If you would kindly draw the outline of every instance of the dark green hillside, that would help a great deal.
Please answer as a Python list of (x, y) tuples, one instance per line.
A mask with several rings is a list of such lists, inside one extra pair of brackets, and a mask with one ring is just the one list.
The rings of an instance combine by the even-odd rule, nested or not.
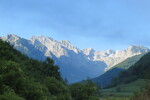
[(118, 64), (111, 69), (106, 72), (98, 77), (93, 79), (92, 81), (98, 85), (102, 87), (104, 87), (109, 84), (111, 83), (112, 78), (116, 77), (116, 75), (117, 77), (120, 72), (125, 70), (126, 69), (127, 69), (138, 61), (143, 55), (142, 53), (141, 55), (137, 55), (129, 58)]
[[(58, 70), (59, 69), (58, 66), (54, 65), (54, 61), (51, 59), (47, 58), (47, 60), (43, 62), (40, 62), (36, 60), (30, 59), (26, 56), (23, 55), (7, 43), (0, 40), (0, 95), (0, 100), (2, 99), (7, 100), (12, 100), (11, 95), (14, 97), (14, 100), (19, 100), (23, 99), (32, 100), (53, 100), (53, 98), (56, 98), (56, 100), (67, 100), (71, 99), (71, 95), (69, 91), (69, 89), (63, 82), (61, 78), (60, 74)], [(53, 89), (55, 86), (55, 90)]]
[(76, 99), (79, 95), (82, 99), (79, 100), (88, 100), (89, 98), (96, 97), (95, 99), (89, 99), (92, 100), (98, 100), (96, 92), (97, 90), (96, 86), (90, 83), (86, 83), (81, 85), (83, 86), (78, 90), (87, 91), (84, 95), (80, 95), (76, 92), (74, 96), (74, 87), (69, 88), (69, 86), (63, 81), (59, 72), (59, 67), (55, 65), (53, 60), (49, 58), (42, 62), (28, 58), (28, 57), (23, 55), (12, 47), (8, 43), (4, 42), (0, 39), (0, 100), (78, 100)]
[(118, 68), (127, 69), (131, 67), (133, 65), (138, 61), (140, 60), (140, 58), (145, 54), (142, 54), (138, 55), (128, 58), (122, 62), (114, 66), (113, 68)]
[[(129, 68), (127, 70), (123, 71), (115, 78), (114, 77), (111, 85), (110, 85), (106, 88), (102, 90), (101, 91), (101, 97), (105, 100), (107, 98), (106, 100), (111, 100), (110, 98), (112, 98), (112, 100), (116, 100), (114, 99), (123, 100), (125, 97), (125, 100), (149, 100), (150, 94), (149, 90), (150, 90), (149, 86), (150, 84), (150, 53), (147, 53), (137, 62)], [(119, 97), (121, 99), (118, 99)]]
[(111, 79), (119, 74), (119, 72), (123, 71), (125, 69), (118, 68), (114, 68), (112, 69), (97, 77), (91, 80), (100, 87), (102, 88), (106, 86), (111, 83)]
[(128, 69), (122, 72), (121, 72), (119, 76), (113, 79), (112, 86), (120, 85), (121, 84), (125, 84), (129, 83), (138, 79), (150, 79), (150, 53), (145, 54), (137, 63), (136, 63)]

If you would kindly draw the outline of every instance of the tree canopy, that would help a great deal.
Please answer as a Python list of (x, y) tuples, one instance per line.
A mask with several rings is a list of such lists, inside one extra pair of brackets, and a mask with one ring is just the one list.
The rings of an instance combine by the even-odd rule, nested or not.
[[(81, 90), (76, 89), (76, 85), (74, 85), (68, 86), (62, 78), (58, 66), (54, 64), (54, 60), (48, 58), (44, 61), (40, 61), (32, 59), (29, 58), (13, 48), (14, 47), (5, 42), (0, 39), (0, 100), (99, 100), (94, 98), (95, 89), (96, 89), (95, 85), (92, 83), (83, 84), (77, 83), (77, 87), (81, 88)], [(82, 99), (78, 99), (75, 95), (81, 96)], [(82, 90), (83, 94), (80, 94)], [(87, 98), (93, 98), (91, 99), (85, 99)], [(80, 92), (75, 92), (75, 91), (79, 91)]]

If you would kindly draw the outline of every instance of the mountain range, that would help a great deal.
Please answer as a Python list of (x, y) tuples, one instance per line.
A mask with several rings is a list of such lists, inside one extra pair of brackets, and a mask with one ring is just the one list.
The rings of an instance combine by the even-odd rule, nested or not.
[(56, 64), (60, 66), (60, 71), (63, 77), (68, 79), (69, 83), (71, 83), (83, 80), (87, 78), (88, 77), (93, 78), (98, 76), (106, 71), (110, 69), (114, 66), (120, 63), (130, 57), (134, 57), (133, 56), (142, 54), (148, 52), (149, 50), (148, 48), (141, 46), (137, 46), (133, 45), (124, 50), (120, 50), (114, 51), (116, 50), (98, 51), (93, 50), (95, 49), (89, 48), (81, 50), (76, 47), (66, 40), (57, 41), (53, 39), (48, 37), (42, 36), (37, 37), (33, 36), (29, 40), (27, 39), (22, 38), (16, 35), (15, 35), (10, 34), (5, 37), (2, 37), (2, 39), (8, 42), (14, 46), (14, 48), (15, 48), (24, 54), (32, 58), (42, 61), (46, 59), (46, 57), (50, 57), (50, 58), (54, 59), (55, 63)]
[[(100, 79), (99, 84), (103, 77), (103, 79), (104, 79), (104, 76), (110, 79), (110, 77), (108, 76), (113, 75), (114, 77), (113, 76), (112, 81), (106, 87), (101, 90), (101, 97), (111, 97), (123, 97), (118, 100), (124, 100), (123, 98), (130, 98), (128, 99), (125, 100), (148, 100), (150, 99), (150, 87), (149, 89), (150, 81), (150, 62), (150, 52), (143, 55), (139, 58), (139, 56), (134, 58), (134, 60), (138, 58), (139, 60), (137, 62), (132, 65), (127, 69), (123, 71), (119, 71), (121, 72), (116, 76), (114, 76), (115, 75), (109, 72), (112, 72), (114, 68), (111, 70), (105, 73), (105, 74), (98, 77)], [(107, 99), (110, 100), (116, 100), (118, 99)], [(133, 57), (129, 59), (127, 60), (130, 61)], [(128, 64), (126, 63), (127, 65), (128, 68)], [(131, 99), (132, 96), (133, 99)], [(120, 69), (119, 65), (118, 66)], [(107, 80), (102, 80), (105, 81)], [(126, 62), (128, 61), (124, 61)], [(117, 72), (116, 70), (115, 72)]]
[(140, 60), (140, 58), (145, 54), (142, 54), (138, 55), (131, 57), (128, 58), (122, 62), (116, 65), (112, 68), (107, 71), (101, 75), (97, 77), (92, 79), (92, 81), (100, 87), (103, 87), (101, 88), (108, 86), (110, 84), (111, 84), (112, 79), (118, 76), (119, 76), (120, 73), (126, 70), (132, 66), (133, 65)]

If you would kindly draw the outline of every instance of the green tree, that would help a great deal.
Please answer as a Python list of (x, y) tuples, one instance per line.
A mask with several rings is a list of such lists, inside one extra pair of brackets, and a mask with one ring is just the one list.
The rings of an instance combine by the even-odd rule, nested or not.
[(56, 65), (54, 65), (54, 60), (49, 58), (49, 57), (45, 59), (47, 60), (43, 62), (44, 66), (45, 73), (49, 76), (52, 77), (54, 77), (59, 80), (62, 80), (59, 70), (59, 67)]
[(62, 82), (58, 80), (54, 77), (49, 77), (45, 78), (45, 84), (48, 88), (48, 91), (53, 95), (57, 96), (57, 99), (60, 100), (71, 100), (71, 96), (68, 86), (67, 86)]
[(76, 83), (70, 86), (71, 93), (72, 97), (76, 100), (99, 100), (98, 91), (98, 87), (91, 81), (89, 80), (85, 83)]

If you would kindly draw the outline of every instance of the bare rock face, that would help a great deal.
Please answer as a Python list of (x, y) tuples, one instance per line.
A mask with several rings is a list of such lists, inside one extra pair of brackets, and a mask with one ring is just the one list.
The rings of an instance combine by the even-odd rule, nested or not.
[(77, 48), (72, 45), (69, 41), (63, 40), (59, 42), (60, 41), (53, 40), (52, 38), (48, 38), (43, 36), (36, 37), (34, 36), (29, 40), (31, 41), (33, 45), (35, 45), (36, 48), (40, 47), (39, 46), (39, 44), (46, 47), (47, 49), (45, 53), (44, 51), (45, 56), (50, 56), (50, 52), (51, 53), (57, 57), (58, 58), (62, 56), (68, 56), (68, 51), (67, 53), (65, 49), (71, 50), (76, 53), (80, 52), (79, 51)]
[[(83, 53), (89, 58), (94, 61), (103, 61), (107, 64), (107, 68), (104, 70), (106, 71), (108, 70), (117, 64), (121, 62), (130, 57), (144, 53), (148, 52), (149, 50), (148, 48), (141, 46), (137, 46), (133, 45), (124, 50), (120, 50), (114, 51), (115, 50), (100, 51), (96, 51), (91, 54), (92, 53), (88, 53), (91, 52), (91, 49), (87, 49), (83, 50)], [(92, 55), (92, 59), (91, 57)]]
[(36, 37), (34, 36), (29, 40), (22, 38), (16, 35), (11, 35), (11, 34), (4, 37), (2, 39), (9, 42), (14, 45), (15, 48), (28, 56), (35, 59), (41, 60), (45, 60), (46, 57), (50, 57), (54, 59), (56, 63), (56, 64), (60, 66), (60, 71), (63, 77), (63, 78), (67, 78), (70, 83), (80, 81), (89, 77), (91, 78), (96, 77), (103, 73), (105, 71), (111, 68), (115, 65), (121, 62), (130, 57), (144, 53), (148, 52), (149, 50), (148, 48), (140, 46), (131, 46), (128, 48), (124, 50), (120, 50), (114, 51), (115, 50), (100, 51), (96, 51), (91, 48), (89, 48), (81, 50), (71, 44), (69, 41), (65, 40), (57, 41), (51, 38), (50, 38), (43, 36)]

